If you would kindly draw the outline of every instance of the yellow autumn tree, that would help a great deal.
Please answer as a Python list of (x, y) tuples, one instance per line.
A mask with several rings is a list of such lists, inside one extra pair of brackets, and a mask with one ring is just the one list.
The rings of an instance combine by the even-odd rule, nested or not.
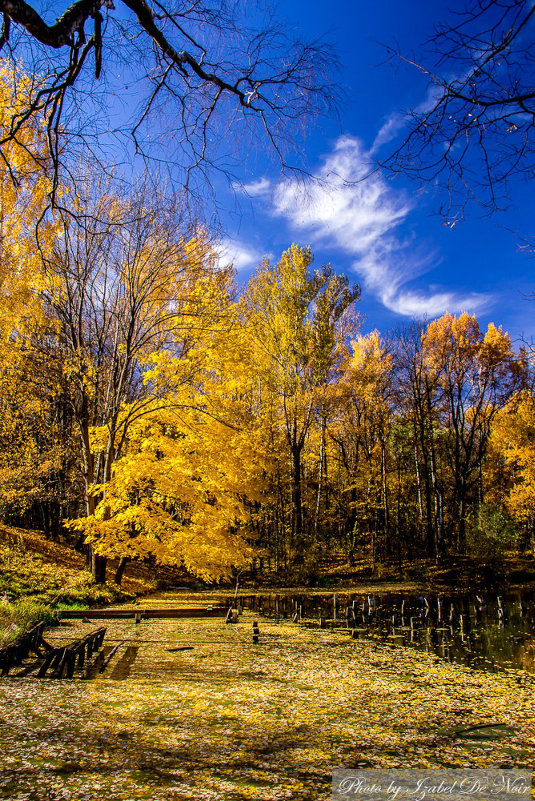
[(353, 340), (345, 358), (341, 374), (336, 386), (336, 411), (328, 428), (329, 435), (337, 443), (345, 475), (343, 490), (348, 511), (344, 522), (349, 549), (349, 559), (353, 560), (357, 542), (361, 536), (371, 543), (372, 563), (375, 564), (378, 531), (389, 533), (389, 515), (387, 473), (387, 448), (391, 418), (389, 396), (391, 389), (392, 358), (378, 331), (374, 331), (367, 335), (362, 335)]
[[(535, 399), (531, 391), (523, 390), (514, 397), (497, 415), (493, 425), (491, 441), (491, 445), (497, 456), (505, 460), (508, 489), (505, 500), (508, 511), (517, 522), (525, 524), (532, 550), (535, 546), (534, 534), (535, 526)], [(501, 483), (503, 487), (503, 474)]]
[[(38, 117), (29, 122), (24, 122), (25, 102), (29, 92), (29, 80), (23, 73), (0, 64), (0, 138), (3, 142), (2, 147), (3, 158), (0, 164), (0, 289), (2, 304), (2, 313), (0, 317), (0, 335), (4, 341), (6, 337), (13, 341), (18, 336), (23, 336), (29, 325), (32, 329), (42, 318), (39, 290), (42, 286), (42, 262), (40, 252), (49, 252), (56, 230), (52, 221), (44, 216), (51, 185), (47, 172), (47, 162), (44, 156), (46, 132)], [(17, 126), (16, 137), (11, 137), (12, 125)]]
[[(59, 408), (61, 391), (51, 361), (36, 354), (34, 346), (38, 339), (51, 333), (43, 296), (46, 279), (42, 256), (50, 255), (58, 229), (55, 221), (45, 214), (51, 183), (47, 174), (47, 162), (44, 156), (46, 134), (38, 117), (25, 121), (24, 102), (29, 90), (29, 80), (21, 73), (4, 65), (0, 67), (0, 136), (4, 158), (0, 165), (0, 359), (2, 366), (0, 377), (0, 506), (5, 519), (26, 520), (49, 531), (52, 527), (51, 515), (57, 520), (61, 515), (58, 497), (67, 458), (62, 417)], [(17, 127), (16, 136), (12, 137), (13, 126)]]
[[(329, 264), (313, 271), (311, 249), (293, 244), (274, 266), (265, 261), (250, 281), (245, 291), (241, 306), (254, 347), (259, 380), (264, 388), (267, 399), (266, 409), (270, 419), (272, 445), (279, 451), (279, 463), (275, 479), (275, 495), (280, 498), (273, 507), (278, 524), (289, 533), (291, 561), (304, 574), (314, 567), (319, 505), (324, 480), (325, 434), (325, 390), (333, 376), (334, 367), (340, 357), (343, 337), (342, 321), (360, 292), (358, 287), (350, 287), (347, 277), (336, 275)], [(305, 458), (316, 462), (319, 472), (315, 497), (309, 493), (305, 498), (303, 479)], [(311, 460), (305, 449), (312, 429), (318, 422), (320, 429), (318, 458)], [(284, 495), (289, 485), (290, 503), (280, 504), (281, 491)]]
[(148, 414), (131, 428), (123, 456), (114, 464), (111, 480), (106, 487), (104, 496), (91, 516), (81, 519), (77, 524), (94, 544), (99, 555), (135, 558), (154, 557), (159, 563), (185, 566), (192, 573), (208, 580), (229, 576), (233, 567), (243, 567), (252, 554), (244, 534), (248, 513), (245, 501), (255, 498), (255, 480), (258, 464), (258, 448), (250, 432), (237, 430), (227, 422), (216, 421), (198, 407), (199, 399), (173, 399), (181, 408), (180, 414), (171, 406)]
[[(146, 350), (138, 361), (143, 391), (138, 400), (125, 399), (119, 407), (115, 428), (121, 443), (103, 483), (95, 480), (89, 489), (94, 501), (89, 514), (72, 524), (83, 531), (98, 557), (154, 558), (160, 563), (184, 565), (189, 571), (207, 580), (229, 575), (233, 567), (242, 567), (252, 555), (245, 536), (250, 503), (259, 497), (262, 475), (265, 469), (261, 431), (253, 415), (247, 387), (249, 374), (240, 372), (246, 358), (247, 344), (232, 301), (232, 277), (229, 271), (217, 270), (205, 265), (192, 271), (185, 296), (174, 295), (181, 324), (167, 332), (165, 346)], [(89, 445), (93, 460), (109, 448), (110, 427), (108, 423), (89, 428)]]
[(491, 323), (486, 332), (482, 331), (476, 318), (465, 312), (458, 317), (448, 313), (429, 324), (422, 338), (422, 350), (425, 369), (430, 377), (434, 392), (433, 404), (436, 423), (442, 430), (441, 445), (445, 466), (449, 474), (451, 497), (448, 505), (451, 510), (451, 530), (459, 549), (464, 550), (467, 511), (470, 494), (482, 483), (482, 467), (494, 418), (498, 412), (516, 392), (522, 381), (526, 367), (525, 353), (514, 354), (509, 335)]

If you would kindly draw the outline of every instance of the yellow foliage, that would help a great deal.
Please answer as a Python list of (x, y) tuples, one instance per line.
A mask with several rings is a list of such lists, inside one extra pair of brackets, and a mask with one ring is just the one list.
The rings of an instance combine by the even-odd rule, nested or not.
[(535, 398), (530, 391), (522, 391), (515, 396), (505, 408), (498, 413), (495, 420), (492, 433), (492, 446), (505, 460), (511, 472), (512, 484), (507, 502), (508, 508), (515, 519), (524, 522), (533, 521), (535, 513)]
[[(19, 337), (32, 330), (42, 319), (42, 311), (38, 293), (43, 284), (40, 248), (45, 252), (51, 247), (55, 229), (49, 220), (43, 218), (51, 185), (46, 173), (46, 162), (38, 155), (45, 152), (44, 129), (35, 119), (27, 123), (22, 123), (29, 87), (29, 78), (5, 65), (0, 65), (0, 134), (5, 134), (16, 120), (20, 120), (20, 127), (15, 138), (2, 147), (4, 159), (0, 173), (0, 294), (3, 312), (0, 316), (0, 347), (5, 348), (5, 339)], [(36, 224), (40, 220), (38, 247)]]

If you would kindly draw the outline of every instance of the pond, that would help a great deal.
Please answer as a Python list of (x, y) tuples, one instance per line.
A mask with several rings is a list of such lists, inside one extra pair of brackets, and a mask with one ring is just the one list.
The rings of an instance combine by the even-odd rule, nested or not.
[(304, 624), (321, 621), (322, 625), (349, 628), (354, 639), (365, 638), (395, 645), (410, 646), (433, 653), (449, 662), (459, 662), (475, 668), (491, 671), (519, 669), (535, 673), (535, 591), (523, 590), (500, 595), (478, 594), (438, 594), (414, 595), (395, 593), (364, 595), (358, 593), (281, 595), (261, 594), (244, 598), (244, 603), (270, 616), (294, 617)]

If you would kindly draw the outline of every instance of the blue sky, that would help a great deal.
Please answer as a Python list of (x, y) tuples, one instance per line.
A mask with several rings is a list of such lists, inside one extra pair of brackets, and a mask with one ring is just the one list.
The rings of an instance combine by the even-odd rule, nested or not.
[(484, 218), (477, 210), (450, 228), (437, 213), (438, 203), (430, 188), (421, 189), (404, 179), (378, 175), (359, 183), (375, 155), (385, 155), (393, 144), (392, 133), (399, 132), (403, 111), (425, 101), (426, 85), (417, 73), (388, 64), (383, 44), (397, 45), (405, 54), (418, 56), (421, 44), (432, 34), (434, 24), (447, 16), (447, 4), (440, 2), (377, 0), (374, 5), (347, 0), (290, 0), (281, 8), (295, 34), (304, 38), (326, 37), (334, 45), (341, 64), (340, 79), (345, 92), (339, 119), (322, 119), (308, 131), (304, 144), (307, 166), (324, 181), (303, 189), (302, 183), (290, 177), (282, 178), (275, 165), (259, 157), (247, 163), (233, 188), (221, 183), (217, 193), (225, 233), (222, 240), (227, 259), (232, 261), (244, 281), (265, 254), (274, 259), (293, 242), (312, 246), (317, 264), (330, 260), (337, 271), (345, 273), (362, 285), (361, 313), (366, 317), (363, 330), (387, 330), (414, 318), (434, 318), (447, 310), (475, 312), (483, 325), (492, 321), (508, 330), (513, 339), (535, 335), (535, 302), (527, 298), (535, 286), (532, 257), (519, 252), (514, 230), (529, 233), (533, 204), (531, 184), (518, 182), (511, 187), (511, 205), (507, 213)]

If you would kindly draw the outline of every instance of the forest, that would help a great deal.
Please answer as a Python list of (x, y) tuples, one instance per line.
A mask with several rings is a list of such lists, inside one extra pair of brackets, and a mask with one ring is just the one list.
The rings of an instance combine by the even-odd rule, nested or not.
[[(317, 263), (307, 239), (259, 262), (249, 279), (239, 274), (222, 251), (220, 232), (193, 203), (210, 184), (220, 154), (209, 149), (223, 120), (229, 143), (233, 127), (252, 125), (285, 170), (293, 172), (282, 145), (296, 122), (328, 110), (335, 101), (332, 54), (325, 42), (290, 41), (282, 27), (260, 27), (255, 38), (236, 9), (221, 8), (221, 14), (155, 7), (130, 0), (131, 25), (153, 42), (138, 63), (127, 26), (108, 4), (76, 2), (51, 26), (24, 2), (7, 3), (0, 47), (6, 55), (0, 71), (0, 219), (0, 351), (0, 517), (6, 525), (36, 530), (85, 552), (95, 582), (106, 582), (108, 558), (119, 562), (114, 578), (119, 585), (128, 562), (181, 566), (204, 581), (234, 578), (266, 563), (280, 580), (315, 582), (323, 565), (335, 553), (351, 567), (365, 559), (370, 569), (424, 558), (436, 562), (466, 553), (496, 564), (505, 552), (534, 553), (535, 409), (531, 344), (513, 341), (498, 323), (481, 326), (475, 315), (455, 309), (383, 331), (372, 330), (366, 319), (366, 278), (361, 287), (330, 263)], [(486, 6), (466, 12), (467, 32), (452, 29), (452, 54), (481, 58), (470, 31), (490, 19), (488, 57), (479, 71), (482, 108), (486, 109), (486, 80), (494, 80), (510, 131), (518, 131), (513, 97), (488, 72), (504, 50), (530, 57), (521, 33), (533, 13), (512, 2), (503, 14), (513, 31), (496, 50), (495, 36), (503, 22)], [(100, 97), (109, 128), (96, 127), (103, 45), (114, 29), (123, 46), (105, 64), (132, 63), (132, 80), (150, 88), (148, 103), (131, 121), (130, 175), (106, 158), (107, 135), (123, 136), (110, 72)], [(431, 121), (451, 102), (465, 98), (454, 80), (423, 119), (416, 108), (406, 147), (425, 130), (424, 145), (441, 147), (441, 128)], [(180, 97), (187, 98), (175, 123), (173, 157), (154, 151), (148, 120)], [(478, 127), (481, 147), (492, 147), (493, 127), (481, 124), (482, 113), (465, 124)], [(484, 175), (497, 208), (499, 186), (510, 173)], [(453, 150), (446, 156), (450, 177), (463, 168), (465, 156)], [(404, 145), (381, 165), (397, 173)], [(155, 168), (153, 157), (171, 168), (166, 181)], [(525, 146), (509, 157), (518, 164), (527, 158)], [(192, 51), (177, 48), (173, 37), (185, 40)], [(121, 92), (129, 90), (127, 77), (118, 75)], [(431, 88), (440, 82), (435, 73), (426, 72)]]
[[(229, 578), (267, 558), (279, 576), (313, 582), (326, 555), (339, 550), (350, 565), (365, 554), (373, 569), (382, 562), (470, 553), (495, 561), (507, 550), (529, 552), (534, 548), (533, 494), (535, 490), (535, 404), (530, 347), (514, 345), (501, 327), (491, 324), (483, 331), (474, 315), (446, 313), (434, 320), (411, 323), (390, 332), (368, 331), (360, 305), (361, 289), (329, 264), (316, 265), (310, 246), (293, 244), (276, 260), (263, 259), (249, 281), (240, 285), (231, 266), (226, 265), (209, 230), (183, 215), (180, 207), (137, 184), (126, 192), (109, 177), (94, 175), (75, 189), (60, 186), (62, 205), (53, 211), (46, 204), (52, 178), (37, 167), (30, 153), (43, 132), (33, 124), (10, 147), (9, 160), (18, 182), (5, 170), (2, 182), (0, 445), (0, 513), (5, 524), (37, 529), (86, 550), (95, 581), (105, 582), (107, 557), (119, 558), (118, 583), (129, 560), (184, 566), (190, 573), (207, 580)], [(3, 110), (13, 101), (9, 75), (2, 73)]]

